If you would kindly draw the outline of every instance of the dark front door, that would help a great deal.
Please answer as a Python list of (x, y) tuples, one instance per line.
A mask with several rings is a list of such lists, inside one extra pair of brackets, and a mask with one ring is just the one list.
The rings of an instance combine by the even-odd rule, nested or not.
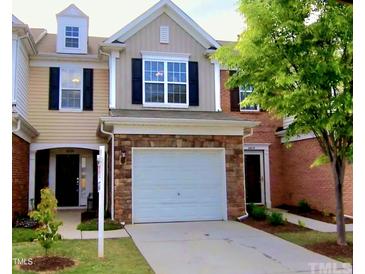
[(246, 197), (246, 203), (263, 203), (262, 195), (263, 191), (262, 180), (262, 176), (261, 172), (262, 168), (261, 166), (262, 162), (261, 160), (262, 154), (245, 154), (245, 175)]
[(58, 206), (79, 206), (79, 155), (56, 155), (56, 197), (58, 201)]

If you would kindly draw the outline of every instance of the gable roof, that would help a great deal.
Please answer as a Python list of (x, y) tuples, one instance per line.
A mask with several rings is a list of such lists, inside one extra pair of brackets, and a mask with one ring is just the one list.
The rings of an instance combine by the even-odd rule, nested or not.
[(201, 44), (207, 49), (212, 48), (219, 48), (220, 44), (211, 36), (204, 30), (192, 19), (182, 10), (170, 0), (160, 0), (159, 2), (140, 16), (128, 24), (119, 31), (107, 39), (104, 43), (112, 43), (118, 41), (123, 43), (129, 38), (162, 14), (165, 13), (170, 17), (186, 31)]
[(56, 14), (57, 17), (61, 16), (76, 17), (84, 17), (88, 18), (89, 17), (76, 6), (77, 5), (72, 4), (60, 12)]

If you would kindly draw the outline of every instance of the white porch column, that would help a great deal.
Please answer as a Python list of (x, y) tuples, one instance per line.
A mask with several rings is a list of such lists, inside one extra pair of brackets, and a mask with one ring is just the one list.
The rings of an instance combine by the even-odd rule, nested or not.
[(116, 107), (116, 72), (117, 68), (116, 66), (117, 64), (116, 59), (119, 58), (119, 51), (114, 50), (112, 51), (111, 52), (109, 58), (109, 108), (111, 109), (115, 109)]
[(29, 153), (29, 195), (28, 206), (28, 210), (30, 210), (32, 209), (32, 205), (31, 201), (35, 199), (35, 168), (36, 154), (36, 150), (30, 150)]
[(218, 111), (222, 111), (221, 106), (221, 93), (220, 74), (220, 65), (217, 60), (213, 60), (212, 62), (214, 65), (214, 70), (215, 88), (215, 110)]

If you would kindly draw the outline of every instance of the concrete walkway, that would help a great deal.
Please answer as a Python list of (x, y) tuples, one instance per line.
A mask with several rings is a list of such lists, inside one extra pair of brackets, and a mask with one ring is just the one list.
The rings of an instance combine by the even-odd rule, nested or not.
[(194, 222), (188, 223), (148, 224), (127, 225), (126, 229), (131, 235), (138, 248), (151, 266), (156, 274), (264, 274), (292, 274), (296, 273), (307, 274), (324, 273), (322, 269), (331, 270), (325, 273), (352, 273), (349, 266), (329, 258), (310, 251), (267, 233), (237, 222)]
[[(276, 208), (272, 210), (283, 213), (283, 217), (287, 219), (289, 223), (298, 224), (299, 220), (304, 223), (307, 228), (318, 231), (323, 232), (335, 232), (337, 231), (336, 226), (335, 224), (332, 224), (301, 216), (295, 214), (289, 213), (285, 210)], [(353, 224), (346, 224), (346, 231), (353, 231)]]
[[(58, 217), (64, 224), (59, 228), (59, 232), (63, 239), (98, 239), (97, 231), (83, 231), (77, 230), (77, 226), (81, 221), (81, 213), (85, 210), (58, 210)], [(118, 230), (108, 231), (103, 232), (106, 239), (126, 237), (129, 237), (128, 233), (123, 229)]]

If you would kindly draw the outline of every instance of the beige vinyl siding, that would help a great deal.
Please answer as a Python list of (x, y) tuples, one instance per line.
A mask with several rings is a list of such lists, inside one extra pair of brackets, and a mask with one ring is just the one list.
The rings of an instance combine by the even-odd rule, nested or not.
[(56, 110), (48, 110), (49, 82), (49, 68), (34, 67), (30, 67), (30, 81), (29, 94), (31, 103), (29, 107), (29, 119), (31, 124), (39, 131), (39, 136), (33, 141), (36, 143), (59, 143), (66, 144), (103, 143), (107, 142), (96, 135), (100, 117), (108, 115), (108, 71), (101, 69), (94, 69), (94, 86), (93, 111), (71, 112), (64, 112)]
[(16, 109), (19, 114), (26, 119), (28, 118), (28, 91), (29, 63), (29, 59), (28, 54), (22, 40), (17, 37), (17, 43), (15, 43), (16, 58), (15, 77), (15, 89)]
[[(141, 58), (141, 51), (166, 52), (190, 54), (190, 61), (198, 61), (199, 65), (199, 107), (189, 107), (188, 111), (215, 111), (214, 82), (214, 66), (209, 59), (203, 55), (206, 49), (167, 15), (164, 13), (147, 26), (125, 41), (126, 45), (126, 49), (121, 53), (120, 57), (117, 61), (117, 92), (116, 100), (117, 108), (124, 109), (142, 109), (143, 105), (133, 105), (131, 102), (131, 58)], [(169, 44), (160, 44), (160, 26), (169, 26), (170, 34), (170, 39)]]

